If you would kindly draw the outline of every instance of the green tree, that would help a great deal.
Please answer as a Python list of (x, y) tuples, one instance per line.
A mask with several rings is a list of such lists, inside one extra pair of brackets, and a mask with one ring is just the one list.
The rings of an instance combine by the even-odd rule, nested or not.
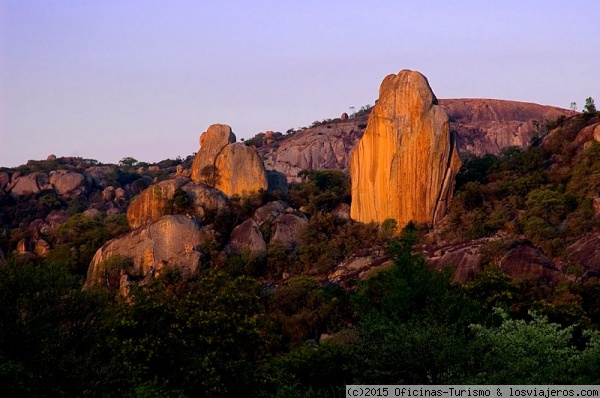
[(592, 115), (596, 113), (597, 111), (594, 99), (592, 97), (588, 97), (585, 101), (585, 105), (583, 109), (583, 113), (585, 114)]
[(563, 328), (558, 324), (550, 323), (547, 317), (531, 313), (531, 320), (512, 320), (505, 311), (499, 309), (495, 312), (500, 316), (502, 322), (499, 327), (493, 326), (473, 325), (472, 329), (475, 334), (476, 340), (480, 347), (483, 358), (482, 366), (474, 382), (481, 384), (568, 384), (572, 382), (571, 366), (577, 358), (577, 350), (572, 346), (573, 326)]

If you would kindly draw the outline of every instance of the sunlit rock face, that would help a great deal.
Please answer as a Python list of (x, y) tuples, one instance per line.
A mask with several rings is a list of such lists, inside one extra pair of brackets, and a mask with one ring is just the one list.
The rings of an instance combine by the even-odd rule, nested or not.
[(215, 187), (223, 192), (230, 197), (234, 195), (245, 195), (257, 192), (260, 190), (267, 190), (268, 186), (268, 182), (266, 173), (263, 162), (254, 148), (249, 147), (242, 143), (233, 143), (224, 147), (218, 155), (215, 161), (216, 184)]
[(351, 218), (363, 222), (381, 222), (389, 218), (395, 219), (401, 226), (412, 220), (433, 225), (443, 217), (452, 194), (455, 177), (461, 165), (454, 139), (449, 132), (447, 114), (439, 106), (426, 78), (417, 71), (403, 70), (396, 75), (388, 75), (381, 84), (378, 101), (369, 117), (365, 133), (359, 142), (350, 159), (350, 170), (352, 181)]
[(236, 142), (236, 137), (230, 126), (222, 124), (212, 124), (199, 138), (200, 149), (195, 158), (191, 168), (191, 177), (193, 182), (200, 183), (208, 183), (208, 185), (214, 185), (213, 180), (214, 168), (215, 160), (220, 151), (228, 144)]
[(84, 288), (89, 288), (93, 286), (103, 286), (110, 270), (106, 270), (106, 261), (115, 256), (132, 259), (132, 269), (123, 270), (129, 275), (144, 278), (148, 276), (155, 276), (166, 267), (178, 269), (185, 278), (195, 275), (198, 270), (201, 254), (201, 247), (203, 240), (203, 235), (199, 226), (192, 219), (182, 215), (167, 215), (145, 226), (132, 231), (109, 241), (97, 251), (90, 264)]

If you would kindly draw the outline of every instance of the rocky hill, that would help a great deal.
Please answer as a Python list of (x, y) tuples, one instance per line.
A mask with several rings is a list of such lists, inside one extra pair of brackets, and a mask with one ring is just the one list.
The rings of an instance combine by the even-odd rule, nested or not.
[(286, 134), (267, 132), (241, 144), (226, 124), (211, 125), (200, 137), (200, 149), (195, 156), (149, 164), (125, 157), (117, 166), (88, 159), (55, 157), (0, 171), (0, 390), (15, 396), (81, 396), (102, 390), (111, 396), (207, 396), (224, 397), (341, 396), (347, 383), (412, 384), (499, 384), (598, 383), (600, 323), (600, 114), (590, 107), (580, 114), (540, 105), (493, 100), (437, 100), (423, 75), (403, 70), (384, 79), (376, 107), (351, 116), (315, 123), (312, 128)]
[[(450, 131), (457, 135), (458, 149), (462, 157), (468, 154), (480, 156), (486, 153), (497, 155), (505, 148), (512, 146), (527, 148), (534, 136), (542, 136), (545, 132), (545, 124), (562, 116), (571, 116), (577, 113), (556, 107), (523, 102), (489, 99), (439, 99), (438, 104), (448, 114)], [(258, 148), (266, 167), (283, 173), (290, 182), (300, 181), (296, 174), (302, 170), (339, 169), (349, 173), (349, 163), (350, 155), (366, 130), (369, 111), (361, 116), (344, 120), (338, 119), (299, 131), (290, 137), (283, 136)]]

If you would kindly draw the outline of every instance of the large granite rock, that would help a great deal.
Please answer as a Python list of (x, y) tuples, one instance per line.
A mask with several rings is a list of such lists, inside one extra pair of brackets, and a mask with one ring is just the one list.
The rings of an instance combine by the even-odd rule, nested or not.
[(561, 275), (561, 273), (557, 266), (545, 255), (541, 249), (527, 244), (524, 244), (510, 250), (500, 261), (499, 266), (502, 271), (513, 278), (533, 278), (537, 280), (553, 280)]
[(439, 104), (448, 114), (450, 121), (449, 129), (456, 134), (459, 152), (463, 154), (470, 153), (480, 156), (487, 153), (498, 154), (506, 147), (514, 146), (525, 148), (529, 146), (533, 137), (543, 133), (547, 121), (554, 120), (561, 116), (567, 116), (577, 114), (575, 112), (560, 108), (531, 103), (492, 99), (447, 99), (439, 100)]
[(50, 182), (53, 186), (55, 191), (60, 195), (75, 195), (80, 194), (83, 187), (85, 181), (85, 177), (79, 173), (67, 170), (54, 170), (49, 173), (49, 178)]
[(200, 148), (195, 158), (191, 168), (191, 177), (194, 182), (199, 183), (201, 182), (213, 186), (214, 172), (214, 165), (217, 156), (223, 148), (230, 143), (234, 143), (236, 139), (235, 135), (232, 131), (230, 126), (222, 124), (213, 124), (199, 137)]
[(170, 199), (172, 199), (176, 190), (189, 182), (189, 179), (182, 177), (163, 181), (151, 186), (139, 194), (135, 199), (131, 201), (127, 210), (127, 219), (129, 224), (132, 229), (138, 228), (146, 223), (158, 220), (163, 216), (168, 214), (171, 210), (169, 204)]
[(218, 155), (215, 161), (216, 181), (215, 187), (223, 192), (228, 196), (237, 195), (244, 195), (254, 193), (262, 189), (267, 191), (268, 187), (268, 182), (264, 164), (255, 149), (242, 143), (234, 143), (225, 146)]
[(267, 248), (263, 235), (257, 223), (252, 217), (235, 227), (231, 234), (229, 244), (226, 250), (231, 254), (239, 254), (246, 251), (256, 254), (265, 252)]
[(49, 183), (49, 179), (47, 173), (36, 172), (25, 175), (18, 175), (17, 173), (13, 174), (11, 183), (8, 185), (7, 190), (11, 192), (12, 195), (16, 196), (20, 196), (36, 194), (43, 190), (47, 190), (52, 189), (52, 185)]
[(116, 172), (114, 168), (110, 166), (93, 166), (85, 169), (85, 175), (88, 180), (90, 184), (97, 187), (106, 188), (112, 184), (116, 179)]
[(307, 218), (301, 213), (297, 211), (292, 211), (292, 209), (287, 209), (284, 213), (278, 216), (273, 223), (273, 233), (269, 243), (277, 243), (286, 247), (293, 247), (298, 244), (298, 238), (301, 232), (308, 224)]
[(200, 247), (203, 241), (203, 235), (201, 229), (192, 219), (182, 215), (168, 215), (143, 227), (111, 240), (104, 245), (97, 251), (90, 264), (84, 288), (89, 288), (93, 286), (103, 286), (107, 274), (115, 271), (106, 269), (106, 261), (114, 256), (118, 256), (131, 259), (133, 263), (133, 269), (125, 270), (129, 274), (142, 278), (156, 276), (166, 267), (178, 268), (184, 277), (192, 276), (198, 271), (199, 263), (201, 258)]
[[(448, 115), (450, 132), (457, 135), (457, 147), (461, 155), (468, 153), (479, 155), (490, 153), (497, 155), (506, 147), (511, 146), (527, 147), (534, 135), (543, 133), (546, 121), (555, 120), (561, 116), (569, 116), (577, 113), (565, 109), (531, 103), (490, 99), (440, 99), (438, 105), (444, 109)], [(313, 170), (334, 169), (348, 171), (350, 154), (365, 131), (367, 116), (360, 116), (340, 122), (334, 122), (305, 129), (274, 143), (261, 146), (258, 150), (264, 161), (266, 168), (276, 170), (284, 174), (290, 182), (301, 182), (297, 175), (303, 169)]]
[(366, 126), (366, 118), (352, 119), (345, 122), (318, 126), (296, 133), (292, 136), (271, 146), (262, 146), (258, 150), (262, 157), (266, 168), (280, 172), (287, 178), (288, 182), (302, 182), (297, 173), (305, 169), (310, 170), (337, 169), (348, 171), (350, 155), (363, 133)]
[(394, 219), (402, 226), (411, 220), (433, 225), (443, 217), (452, 194), (456, 175), (461, 165), (455, 142), (448, 129), (448, 118), (444, 110), (440, 108), (426, 78), (418, 72), (403, 70), (397, 75), (388, 75), (381, 84), (378, 101), (369, 117), (367, 129), (351, 156), (350, 169), (352, 184), (351, 218), (363, 222), (382, 222), (389, 218)]
[(220, 191), (201, 183), (196, 184), (190, 183), (183, 186), (182, 189), (189, 194), (188, 195), (194, 204), (196, 216), (203, 220), (205, 216), (206, 211), (212, 210), (216, 210), (224, 208), (229, 204), (228, 198)]
[(573, 265), (583, 266), (590, 275), (600, 277), (600, 234), (596, 233), (582, 237), (572, 244), (566, 249), (568, 259), (570, 264)]

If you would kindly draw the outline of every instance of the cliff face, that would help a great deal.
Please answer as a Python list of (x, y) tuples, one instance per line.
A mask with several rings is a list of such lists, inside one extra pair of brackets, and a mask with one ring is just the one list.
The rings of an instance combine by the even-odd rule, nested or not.
[(447, 114), (437, 105), (437, 100), (424, 76), (415, 71), (403, 70), (397, 75), (388, 75), (381, 84), (378, 101), (369, 117), (367, 128), (350, 158), (350, 172), (352, 180), (352, 195), (351, 218), (364, 222), (381, 222), (389, 218), (395, 219), (402, 226), (411, 220), (433, 224), (443, 218), (446, 202), (451, 198), (454, 182), (454, 178), (460, 167), (460, 163), (454, 141), (449, 132)]

